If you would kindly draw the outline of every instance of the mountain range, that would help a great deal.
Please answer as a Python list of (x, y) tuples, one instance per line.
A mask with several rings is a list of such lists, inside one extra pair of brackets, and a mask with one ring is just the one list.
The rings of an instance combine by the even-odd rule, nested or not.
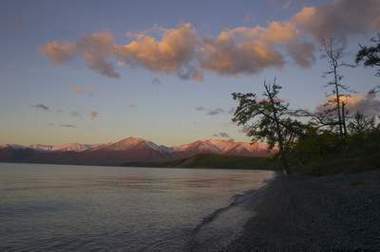
[(135, 137), (129, 137), (119, 141), (105, 144), (82, 144), (76, 143), (60, 145), (43, 145), (39, 144), (27, 146), (8, 144), (0, 146), (0, 162), (29, 162), (44, 163), (67, 164), (109, 165), (120, 165), (130, 162), (164, 162), (186, 158), (201, 154), (213, 154), (229, 156), (261, 157), (270, 155), (267, 144), (261, 143), (254, 143), (238, 142), (231, 140), (213, 139), (201, 140), (188, 144), (171, 147), (156, 144), (150, 141)]

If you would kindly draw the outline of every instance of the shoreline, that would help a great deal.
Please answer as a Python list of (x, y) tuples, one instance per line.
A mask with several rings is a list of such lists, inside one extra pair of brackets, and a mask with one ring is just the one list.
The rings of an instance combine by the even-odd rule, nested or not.
[(159, 169), (177, 169), (184, 170), (182, 169), (201, 170), (223, 170), (244, 171), (271, 171), (275, 173), (279, 172), (278, 171), (277, 169), (253, 168), (238, 168), (216, 167), (173, 167), (167, 166), (169, 167), (161, 166), (163, 167), (147, 166), (133, 166), (117, 165), (109, 164), (111, 165), (93, 164), (84, 164), (56, 163), (34, 162), (6, 162), (0, 161), (0, 164), (9, 164), (14, 165), (18, 164), (27, 165), (45, 165), (50, 166), (48, 165), (69, 166), (90, 167), (115, 167), (126, 168)]
[(250, 208), (257, 206), (264, 197), (267, 190), (266, 188), (278, 175), (277, 173), (273, 173), (271, 177), (264, 180), (260, 186), (233, 195), (230, 202), (224, 206), (216, 209), (203, 218), (191, 231), (190, 238), (186, 244), (184, 251), (219, 251), (227, 247), (232, 242), (239, 237), (244, 228), (245, 224), (256, 214)]
[(278, 175), (263, 188), (263, 193), (258, 197), (253, 196), (252, 200), (241, 206), (255, 213), (244, 225), (242, 234), (221, 251), (286, 251), (365, 250), (380, 250), (380, 171), (372, 171), (357, 174), (328, 176), (324, 177), (290, 176)]

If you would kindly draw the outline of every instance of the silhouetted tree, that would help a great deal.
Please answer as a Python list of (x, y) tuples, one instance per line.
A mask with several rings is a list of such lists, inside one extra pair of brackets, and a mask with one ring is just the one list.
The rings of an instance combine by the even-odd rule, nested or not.
[(370, 117), (366, 116), (362, 113), (358, 112), (353, 116), (353, 118), (349, 124), (348, 127), (350, 131), (351, 134), (361, 134), (372, 131), (376, 126), (375, 121), (375, 117)]
[(238, 101), (238, 106), (236, 109), (232, 120), (239, 125), (244, 125), (247, 135), (251, 137), (253, 141), (258, 140), (263, 140), (267, 142), (271, 149), (278, 145), (278, 154), (281, 161), (284, 174), (290, 174), (289, 164), (286, 156), (292, 145), (297, 137), (302, 131), (302, 124), (290, 117), (289, 104), (279, 98), (279, 92), (282, 87), (276, 83), (276, 79), (271, 85), (264, 82), (264, 88), (263, 99), (259, 99), (255, 93), (233, 93), (233, 99)]
[(344, 43), (341, 42), (333, 38), (327, 38), (322, 41), (323, 53), (322, 57), (327, 59), (329, 69), (325, 72), (325, 76), (332, 76), (331, 80), (325, 86), (331, 88), (331, 92), (332, 93), (328, 94), (329, 99), (325, 105), (326, 109), (321, 115), (321, 116), (325, 115), (327, 118), (331, 118), (331, 112), (335, 110), (336, 116), (336, 121), (327, 120), (331, 126), (338, 125), (339, 136), (343, 137), (347, 135), (346, 118), (345, 103), (343, 98), (342, 100), (342, 96), (349, 96), (349, 87), (342, 83), (343, 77), (340, 71), (341, 67), (350, 66), (342, 61), (344, 49)]
[[(380, 33), (379, 33), (376, 38), (372, 38), (371, 41), (375, 44), (369, 47), (365, 46), (361, 46), (360, 44), (361, 49), (358, 52), (356, 56), (356, 63), (361, 63), (362, 61), (365, 66), (376, 67), (380, 67), (380, 37)], [(380, 76), (380, 68), (377, 71), (377, 75)]]

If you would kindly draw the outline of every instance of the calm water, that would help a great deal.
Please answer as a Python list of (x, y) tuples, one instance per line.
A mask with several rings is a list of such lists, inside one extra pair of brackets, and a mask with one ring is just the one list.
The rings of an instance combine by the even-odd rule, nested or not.
[(205, 170), (148, 168), (100, 167), (27, 164), (0, 164), (0, 250), (40, 250), (53, 251), (82, 250), (173, 251), (187, 250), (191, 248), (198, 250), (214, 250), (222, 247), (240, 232), (243, 224), (253, 214), (242, 207), (227, 207), (241, 193), (260, 187), (273, 175), (270, 171)]

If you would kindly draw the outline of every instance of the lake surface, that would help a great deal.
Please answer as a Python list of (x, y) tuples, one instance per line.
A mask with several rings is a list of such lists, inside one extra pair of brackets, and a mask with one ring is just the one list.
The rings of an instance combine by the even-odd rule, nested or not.
[(259, 188), (274, 175), (270, 171), (262, 171), (187, 169), (141, 168), (109, 167), (0, 163), (0, 251), (7, 250), (23, 251), (28, 250), (61, 251), (86, 250), (101, 251), (105, 250), (134, 251), (169, 251), (198, 250), (216, 250), (221, 248), (238, 235), (244, 223), (253, 213), (233, 202), (244, 196), (236, 196), (250, 190)]

